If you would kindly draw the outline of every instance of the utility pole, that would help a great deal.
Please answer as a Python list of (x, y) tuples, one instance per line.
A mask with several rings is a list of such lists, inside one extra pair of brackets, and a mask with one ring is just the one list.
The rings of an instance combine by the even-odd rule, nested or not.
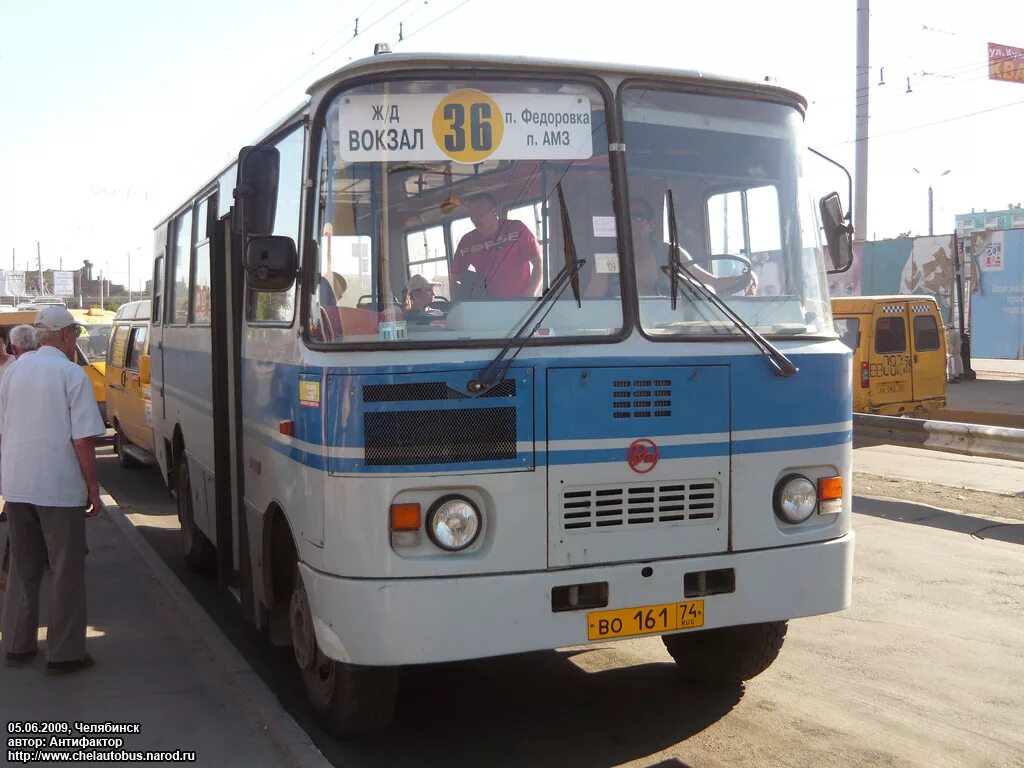
[(857, 0), (856, 14), (857, 20), (856, 96), (855, 141), (855, 199), (853, 203), (854, 213), (854, 238), (863, 241), (867, 233), (868, 144), (869, 98), (869, 0)]
[(37, 262), (39, 281), (39, 290), (38, 292), (40, 296), (44, 293), (43, 272), (41, 262), (41, 253), (40, 244), (37, 240)]
[(129, 302), (132, 300), (131, 279), (131, 256), (133, 250), (129, 249), (127, 254), (128, 264), (128, 273), (127, 286), (128, 294), (127, 299)]

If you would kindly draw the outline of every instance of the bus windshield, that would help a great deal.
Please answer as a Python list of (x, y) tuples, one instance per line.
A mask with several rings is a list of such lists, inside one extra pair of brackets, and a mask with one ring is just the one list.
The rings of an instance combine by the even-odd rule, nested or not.
[[(417, 80), (367, 84), (340, 92), (328, 102), (318, 152), (318, 207), (314, 219), (314, 237), (319, 243), (317, 272), (310, 284), (309, 337), (316, 342), (340, 344), (397, 341), (443, 344), (458, 340), (502, 340), (515, 332), (566, 264), (564, 221), (568, 221), (577, 256), (585, 262), (579, 277), (580, 304), (569, 289), (554, 304), (537, 330), (537, 338), (600, 337), (618, 333), (623, 325), (616, 219), (613, 211), (605, 100), (595, 87), (558, 79)], [(565, 201), (565, 218), (559, 208), (559, 186)]]
[[(642, 328), (653, 336), (740, 334), (740, 329), (688, 282), (698, 279), (762, 335), (823, 334), (832, 330), (817, 219), (801, 182), (802, 116), (795, 107), (762, 101), (672, 91), (661, 85), (631, 84), (621, 89), (632, 235)], [(672, 282), (666, 270), (671, 256), (668, 193), (672, 195), (677, 230), (676, 257), (692, 277), (676, 280), (677, 300), (674, 306), (669, 298)]]

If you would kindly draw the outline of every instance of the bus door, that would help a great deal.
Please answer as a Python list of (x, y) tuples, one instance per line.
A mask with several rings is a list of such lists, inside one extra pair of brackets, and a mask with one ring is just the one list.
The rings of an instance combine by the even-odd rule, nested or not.
[(169, 226), (165, 225), (158, 230), (157, 237), (163, 243), (154, 259), (150, 333), (151, 359), (151, 374), (154, 384), (151, 391), (151, 399), (153, 418), (162, 420), (166, 418), (164, 361), (163, 352), (164, 296), (167, 238)]
[(872, 341), (869, 355), (870, 395), (871, 407), (878, 408), (908, 402), (913, 398), (910, 347), (908, 342), (909, 324), (908, 301), (888, 301), (875, 304), (872, 319)]
[(910, 309), (912, 345), (913, 398), (916, 402), (945, 397), (946, 375), (946, 366), (943, 329), (941, 327), (937, 305), (930, 302), (911, 302)]

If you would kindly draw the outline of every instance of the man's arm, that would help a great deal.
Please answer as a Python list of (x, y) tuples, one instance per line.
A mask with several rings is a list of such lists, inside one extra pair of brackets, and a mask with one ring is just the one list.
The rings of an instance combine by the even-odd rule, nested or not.
[(535, 296), (539, 295), (542, 282), (543, 272), (543, 267), (540, 246), (530, 230), (522, 224), (524, 236), (520, 240), (521, 246), (530, 265), (531, 270), (530, 281), (528, 285), (528, 291), (530, 296)]
[(94, 440), (91, 436), (72, 441), (79, 465), (87, 485), (88, 503), (86, 515), (90, 517), (96, 516), (103, 508), (103, 504), (100, 498), (97, 474)]

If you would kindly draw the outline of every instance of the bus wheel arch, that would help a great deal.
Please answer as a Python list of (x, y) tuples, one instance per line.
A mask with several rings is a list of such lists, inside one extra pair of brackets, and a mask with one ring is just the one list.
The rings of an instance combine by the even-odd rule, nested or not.
[(178, 516), (180, 522), (182, 547), (186, 564), (193, 573), (207, 575), (216, 573), (217, 567), (216, 550), (212, 543), (196, 525), (193, 508), (190, 475), (183, 445), (176, 473), (176, 496)]
[(261, 575), (263, 592), (266, 597), (270, 641), (273, 645), (283, 647), (291, 644), (289, 620), (289, 604), (294, 583), (294, 575), (298, 560), (297, 549), (283, 509), (274, 502), (264, 515), (262, 543), (262, 560), (264, 564)]

